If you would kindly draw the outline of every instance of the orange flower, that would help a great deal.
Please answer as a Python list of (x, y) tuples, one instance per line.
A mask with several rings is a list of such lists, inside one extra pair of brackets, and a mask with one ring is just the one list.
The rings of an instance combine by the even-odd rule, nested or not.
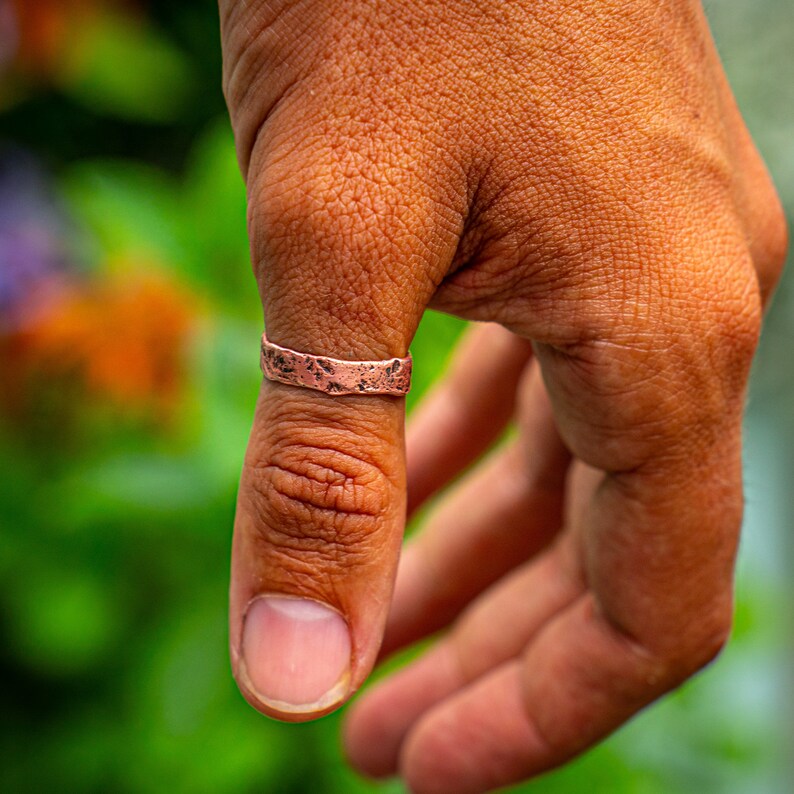
[(21, 67), (26, 71), (38, 74), (49, 74), (62, 51), (70, 30), (97, 4), (95, 0), (12, 0), (11, 4), (14, 12), (17, 26), (18, 48), (17, 59)]
[(153, 411), (161, 419), (171, 414), (181, 395), (184, 382), (188, 336), (197, 313), (194, 298), (172, 282), (160, 276), (148, 275), (124, 276), (120, 275), (86, 288), (68, 291), (33, 322), (6, 341), (2, 365), (4, 382), (16, 385), (17, 401), (26, 401), (24, 392), (41, 388), (60, 388), (77, 385), (89, 396), (134, 413)]

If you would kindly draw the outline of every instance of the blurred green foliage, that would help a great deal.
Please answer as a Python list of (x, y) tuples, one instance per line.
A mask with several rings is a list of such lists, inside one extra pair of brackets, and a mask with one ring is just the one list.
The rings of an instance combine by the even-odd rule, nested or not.
[[(133, 8), (96, 2), (97, 13), (46, 76), (16, 76), (17, 85), (2, 120), (2, 137), (26, 148), (48, 166), (72, 228), (68, 250), (94, 281), (144, 270), (165, 274), (185, 291), (192, 322), (179, 405), (168, 422), (87, 398), (67, 418), (45, 398), (23, 422), (9, 417), (0, 428), (0, 788), (5, 792), (170, 792), (174, 794), (402, 791), (399, 783), (377, 785), (359, 780), (345, 766), (338, 746), (339, 716), (302, 726), (283, 726), (259, 716), (239, 697), (229, 672), (226, 644), (227, 569), (236, 484), (259, 381), (256, 359), (261, 313), (250, 270), (245, 229), (245, 197), (221, 96), (216, 9), (210, 0), (182, 0)], [(521, 789), (542, 792), (666, 792), (771, 791), (779, 777), (780, 730), (752, 689), (757, 676), (773, 677), (784, 631), (774, 607), (782, 597), (776, 583), (751, 573), (741, 580), (735, 642), (720, 665), (579, 762)], [(416, 374), (411, 406), (438, 375), (461, 326), (456, 320), (429, 313), (415, 342)], [(745, 18), (733, 5), (723, 18), (726, 38)]]

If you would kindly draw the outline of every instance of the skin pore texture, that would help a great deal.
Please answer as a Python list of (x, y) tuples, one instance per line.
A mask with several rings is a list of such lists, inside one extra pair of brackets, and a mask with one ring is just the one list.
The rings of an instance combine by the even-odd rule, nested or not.
[[(786, 228), (776, 193), (735, 105), (699, 3), (689, 0), (378, 0), (221, 0), (225, 90), (248, 194), (252, 258), (270, 340), (290, 349), (343, 359), (370, 360), (404, 356), (427, 306), (477, 321), (462, 342), (448, 374), (417, 410), (405, 435), (403, 399), (390, 396), (335, 396), (264, 380), (238, 492), (232, 564), (230, 642), (234, 672), (245, 698), (265, 714), (292, 721), (312, 719), (339, 707), (362, 685), (378, 658), (440, 631), (424, 655), (362, 694), (346, 717), (345, 750), (359, 771), (376, 776), (400, 774), (415, 793), (475, 794), (536, 775), (578, 754), (705, 665), (719, 652), (731, 630), (733, 562), (742, 518), (741, 423), (747, 379), (766, 304), (779, 277), (786, 251)], [(422, 530), (399, 556), (406, 516), (454, 479)], [(519, 431), (459, 478), (513, 419)]]

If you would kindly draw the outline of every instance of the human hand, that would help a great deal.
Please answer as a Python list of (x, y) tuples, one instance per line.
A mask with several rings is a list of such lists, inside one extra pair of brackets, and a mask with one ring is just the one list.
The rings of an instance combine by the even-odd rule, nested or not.
[[(442, 487), (492, 443), (515, 410), (520, 433), (454, 487), (404, 554), (385, 640), (384, 654), (441, 628), (452, 627), (424, 656), (368, 693), (350, 714), (345, 743), (355, 765), (372, 775), (400, 772), (416, 792), (479, 792), (536, 774), (580, 752), (712, 659), (730, 631), (733, 563), (742, 510), (740, 427), (746, 382), (765, 304), (780, 274), (787, 236), (775, 192), (733, 102), (699, 4), (688, 0), (575, 0), (565, 3), (441, 0), (422, 2), (221, 1), (226, 92), (249, 197), (252, 252), (270, 339), (289, 348), (338, 358), (379, 359), (404, 355), (426, 306), (489, 323), (469, 333), (452, 373), (418, 411), (408, 437), (408, 492), (411, 510)], [(391, 397), (334, 396), (264, 381), (241, 482), (234, 539), (230, 623), (233, 666), (242, 691), (256, 708), (282, 719), (309, 719), (338, 707), (359, 687), (376, 661), (386, 620), (406, 510), (402, 401)]]

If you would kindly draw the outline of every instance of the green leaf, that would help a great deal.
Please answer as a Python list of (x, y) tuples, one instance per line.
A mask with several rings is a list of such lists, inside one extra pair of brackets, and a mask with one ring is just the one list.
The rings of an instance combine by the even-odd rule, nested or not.
[(96, 112), (145, 122), (167, 122), (180, 117), (193, 89), (189, 64), (183, 53), (155, 29), (128, 15), (106, 12), (83, 21), (75, 31), (61, 75), (61, 84), (64, 91)]
[(70, 568), (41, 561), (34, 570), (28, 570), (24, 578), (6, 600), (17, 654), (36, 670), (47, 675), (63, 676), (81, 672), (100, 663), (116, 638), (123, 621), (117, 610), (118, 605), (103, 581), (97, 574), (84, 568)]
[(190, 156), (183, 192), (182, 209), (185, 238), (191, 249), (191, 276), (195, 281), (212, 289), (216, 298), (239, 314), (242, 307), (247, 315), (261, 320), (261, 308), (251, 269), (246, 222), (246, 191), (237, 161), (233, 139), (228, 119), (224, 117), (213, 124), (198, 140)]
[(182, 240), (177, 188), (169, 177), (157, 169), (137, 163), (109, 160), (91, 160), (77, 164), (64, 173), (61, 182), (62, 188), (73, 215), (94, 235), (99, 247), (99, 256), (105, 263), (123, 260), (152, 260), (160, 264), (182, 261), (187, 255)]

